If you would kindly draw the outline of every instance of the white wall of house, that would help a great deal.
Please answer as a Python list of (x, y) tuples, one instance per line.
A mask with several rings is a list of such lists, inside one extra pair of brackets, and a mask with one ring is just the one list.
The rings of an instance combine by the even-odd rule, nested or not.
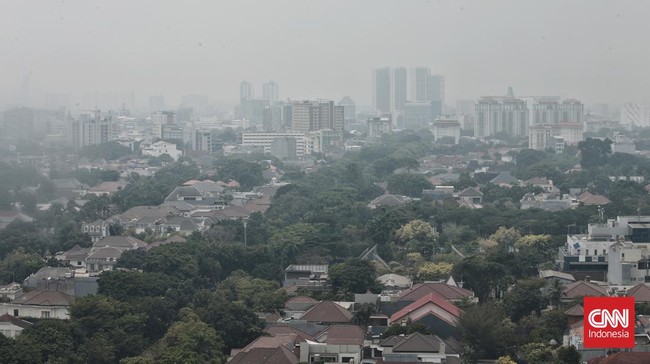
[(351, 361), (347, 358), (352, 358), (355, 363), (361, 363), (362, 353), (362, 347), (355, 345), (327, 345), (329, 344), (307, 341), (300, 345), (300, 362), (312, 363), (312, 358), (324, 358), (333, 359), (333, 361), (327, 361), (334, 363), (348, 363)]
[(6, 322), (0, 322), (0, 334), (1, 334), (7, 337), (12, 338), (17, 336), (22, 332), (23, 328), (19, 326), (13, 325), (12, 323)]
[(69, 307), (65, 306), (56, 306), (26, 305), (7, 303), (0, 303), (0, 315), (7, 314), (22, 318), (47, 318), (68, 319), (70, 318)]

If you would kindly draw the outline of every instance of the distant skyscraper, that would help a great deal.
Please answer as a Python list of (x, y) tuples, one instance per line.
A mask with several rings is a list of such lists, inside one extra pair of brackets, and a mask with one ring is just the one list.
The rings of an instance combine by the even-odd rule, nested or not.
[(407, 92), (408, 87), (407, 86), (408, 81), (407, 70), (405, 67), (399, 67), (394, 69), (393, 70), (393, 77), (392, 81), (393, 91), (392, 110), (396, 110), (399, 111), (403, 110), (405, 104), (408, 99)]
[(176, 124), (176, 114), (171, 111), (159, 111), (152, 114), (151, 118), (152, 122), (152, 133), (154, 138), (163, 138), (163, 130), (164, 126), (172, 126)]
[(243, 103), (243, 100), (253, 99), (253, 88), (252, 84), (246, 81), (242, 81), (240, 85), (240, 103)]
[(402, 67), (394, 68), (386, 67), (373, 70), (373, 103), (374, 109), (380, 113), (389, 113), (402, 110), (407, 100), (407, 86), (408, 80), (406, 68)]
[(380, 113), (391, 113), (391, 75), (390, 68), (386, 67), (386, 68), (375, 69), (373, 72), (373, 108)]
[(164, 95), (159, 95), (149, 96), (149, 108), (151, 112), (160, 111), (165, 109), (165, 100)]
[(263, 85), (263, 98), (267, 100), (268, 100), (269, 104), (271, 105), (275, 105), (279, 100), (279, 88), (278, 84), (274, 81), (271, 81), (264, 84)]
[(349, 96), (345, 96), (339, 101), (338, 105), (343, 107), (344, 109), (344, 119), (346, 123), (352, 123), (356, 121), (356, 104)]
[(439, 101), (442, 107), (444, 107), (445, 99), (445, 78), (441, 75), (432, 75), (430, 69), (426, 67), (416, 67), (411, 70), (411, 101), (419, 102), (430, 101)]

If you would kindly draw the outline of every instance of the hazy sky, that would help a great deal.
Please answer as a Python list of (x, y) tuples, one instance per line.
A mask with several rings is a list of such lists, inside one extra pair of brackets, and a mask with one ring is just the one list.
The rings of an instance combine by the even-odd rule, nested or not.
[(177, 102), (182, 94), (208, 94), (213, 101), (237, 102), (240, 81), (245, 79), (256, 84), (256, 94), (261, 94), (261, 83), (271, 79), (279, 82), (281, 98), (339, 98), (348, 94), (360, 104), (367, 105), (371, 103), (371, 69), (384, 66), (430, 66), (432, 72), (446, 75), (448, 104), (459, 98), (474, 98), (481, 95), (504, 94), (510, 84), (519, 95), (549, 94), (582, 99), (588, 103), (601, 101), (616, 103), (650, 100), (650, 20), (650, 1), (545, 0), (409, 1), (310, 1), (306, 0), (208, 1), (113, 0), (109, 1), (70, 0), (14, 1), (3, 0), (0, 15), (0, 105), (8, 103), (20, 88), (23, 74), (30, 72), (32, 90), (81, 94), (88, 91), (134, 92), (143, 103), (149, 95), (163, 93), (169, 103)]

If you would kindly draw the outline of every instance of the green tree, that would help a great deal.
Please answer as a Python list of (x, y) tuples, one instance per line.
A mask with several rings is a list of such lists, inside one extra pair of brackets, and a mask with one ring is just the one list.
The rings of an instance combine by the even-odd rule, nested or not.
[(587, 139), (578, 143), (578, 148), (580, 152), (581, 162), (581, 167), (588, 169), (604, 165), (607, 163), (609, 155), (612, 153), (611, 147), (612, 141), (609, 139), (601, 139), (587, 138)]
[(517, 321), (526, 315), (533, 313), (539, 314), (542, 309), (546, 307), (547, 302), (541, 293), (541, 289), (544, 285), (544, 281), (541, 279), (532, 278), (532, 279), (521, 280), (516, 283), (513, 289), (505, 294), (504, 301), (504, 305), (512, 320), (516, 322)]
[(426, 177), (420, 174), (406, 173), (392, 174), (387, 180), (387, 185), (390, 192), (397, 195), (404, 195), (412, 197), (421, 197), (423, 189), (432, 189), (433, 185), (426, 178)]
[(31, 274), (36, 272), (44, 266), (44, 261), (39, 254), (33, 253), (26, 253), (21, 247), (8, 255), (0, 262), (0, 282), (5, 283), (9, 283), (14, 281), (21, 282)]
[(467, 355), (469, 362), (476, 363), (478, 359), (495, 359), (504, 354), (506, 350), (514, 341), (514, 325), (505, 316), (502, 310), (491, 304), (484, 304), (471, 307), (465, 310), (457, 324), (461, 339), (463, 343), (468, 349)]
[(375, 276), (375, 268), (369, 261), (356, 258), (352, 258), (343, 263), (333, 265), (329, 271), (329, 280), (335, 292), (365, 293), (369, 290), (377, 290), (379, 286)]

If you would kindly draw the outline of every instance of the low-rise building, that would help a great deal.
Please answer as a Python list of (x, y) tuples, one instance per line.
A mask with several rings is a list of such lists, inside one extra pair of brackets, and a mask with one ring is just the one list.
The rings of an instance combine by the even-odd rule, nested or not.
[(183, 152), (177, 149), (176, 144), (163, 141), (159, 141), (152, 144), (144, 145), (141, 146), (142, 155), (154, 157), (159, 157), (165, 154), (169, 155), (172, 159), (176, 161), (182, 156)]
[(33, 324), (29, 322), (13, 316), (9, 314), (5, 314), (0, 316), (0, 333), (6, 337), (13, 338), (21, 334), (23, 330), (32, 326)]
[(32, 291), (24, 294), (8, 303), (0, 303), (0, 315), (9, 314), (15, 317), (28, 318), (45, 318), (70, 319), (69, 309), (74, 300), (74, 297), (64, 293), (56, 291)]

